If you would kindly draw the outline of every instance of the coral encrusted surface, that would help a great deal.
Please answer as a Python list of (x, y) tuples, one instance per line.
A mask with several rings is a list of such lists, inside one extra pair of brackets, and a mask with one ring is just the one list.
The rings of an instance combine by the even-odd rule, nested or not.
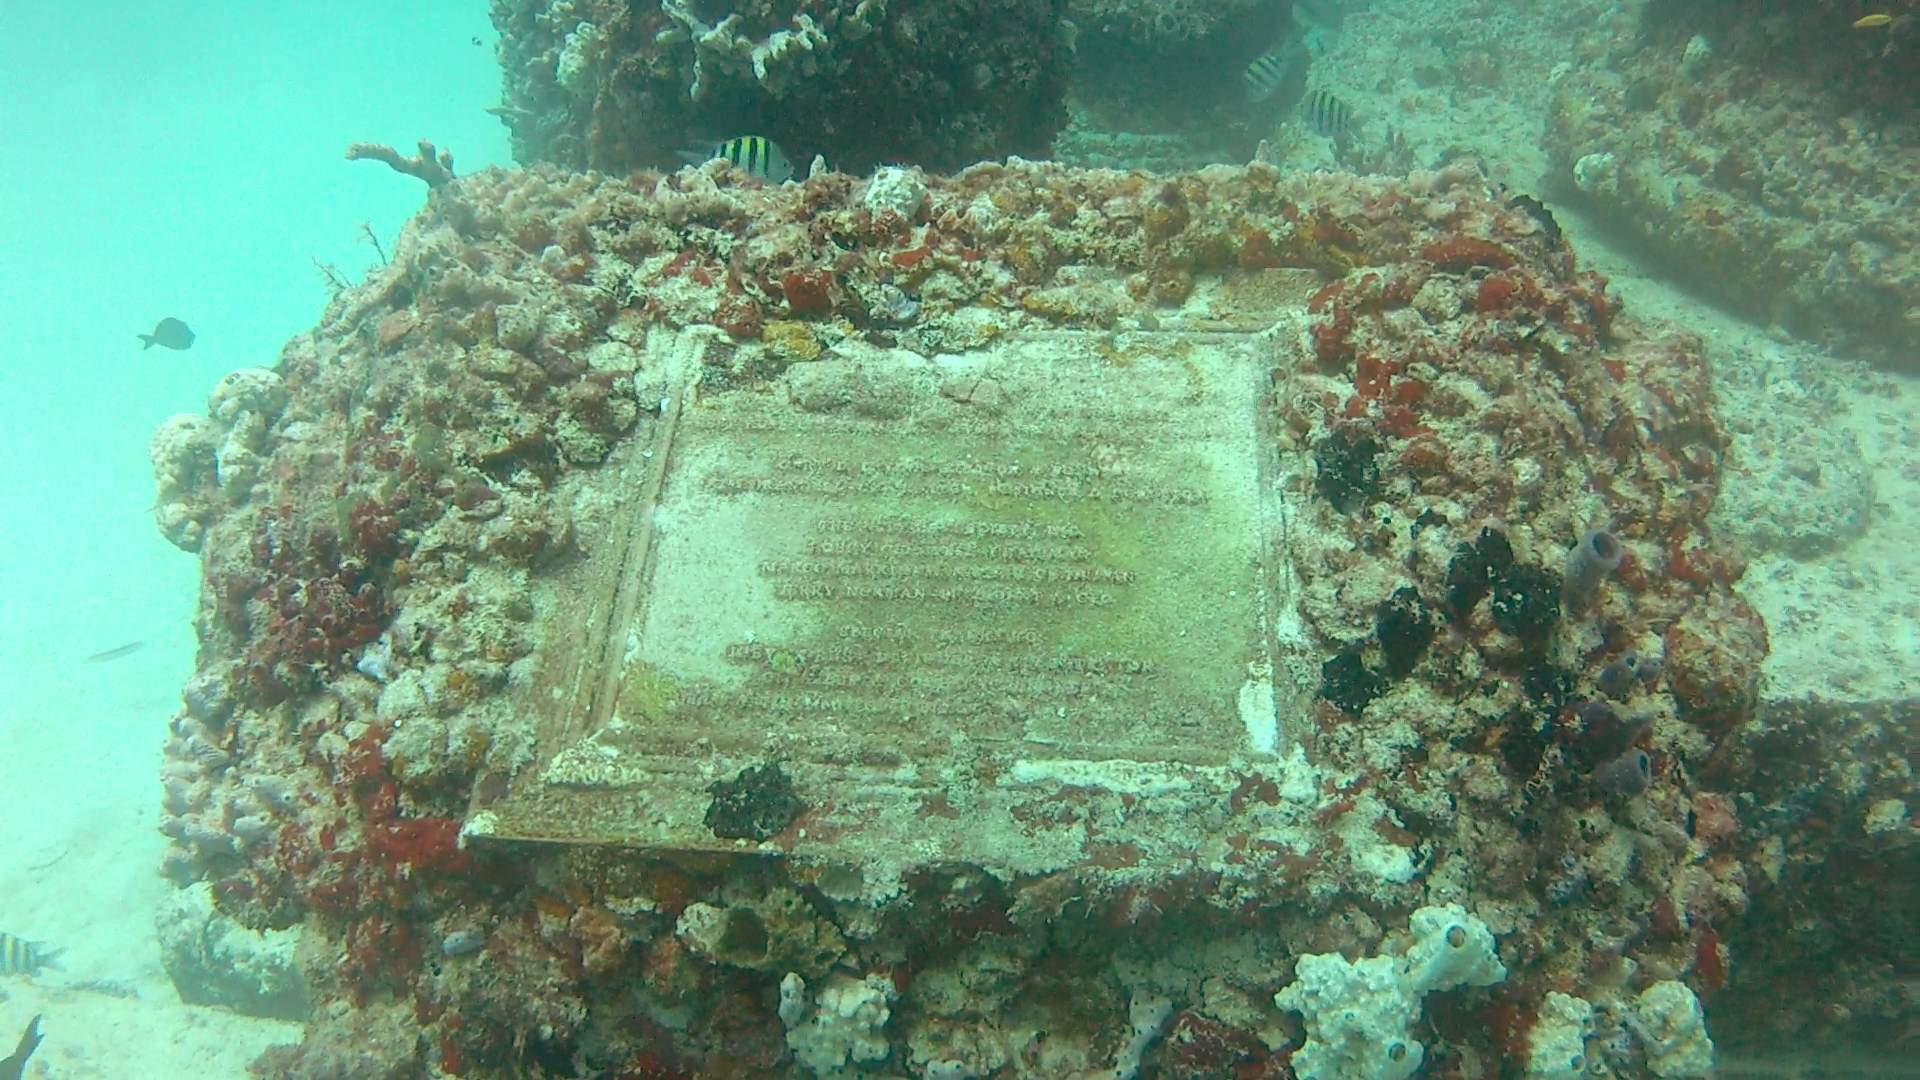
[[(211, 897), (211, 914), (292, 950), (314, 1012), (305, 1043), (270, 1053), (260, 1074), (299, 1077), (818, 1075), (1284, 1077), (1374, 1046), (1379, 1074), (1699, 1075), (1718, 1041), (1771, 1023), (1800, 1037), (1888, 1044), (1911, 951), (1915, 851), (1893, 720), (1861, 727), (1837, 747), (1812, 724), (1754, 715), (1769, 630), (1733, 587), (1741, 566), (1704, 528), (1725, 475), (1713, 389), (1695, 339), (1627, 317), (1559, 239), (1467, 168), (1388, 179), (1226, 166), (1170, 177), (1032, 165), (980, 165), (948, 179), (897, 169), (768, 187), (718, 161), (666, 176), (487, 171), (435, 187), (386, 267), (342, 295), (275, 365), (230, 376), (205, 414), (171, 419), (153, 442), (161, 529), (202, 561), (199, 664), (171, 736), (164, 795), (169, 875)], [(607, 456), (661, 423), (660, 340), (702, 340), (701, 394), (786, 394), (798, 370), (879, 348), (939, 359), (1064, 331), (1096, 336), (1124, 387), (1132, 351), (1238, 342), (1262, 382), (1281, 513), (1267, 525), (1291, 591), (1282, 647), (1306, 678), (1276, 742), (1213, 768), (1218, 785), (1128, 787), (1124, 769), (1091, 762), (1046, 813), (982, 817), (974, 827), (1006, 842), (1149, 822), (1133, 843), (1090, 843), (1044, 872), (1001, 875), (918, 851), (886, 893), (859, 888), (859, 870), (782, 857), (823, 792), (792, 789), (783, 770), (711, 778), (735, 855), (461, 840), (478, 778), (533, 768), (537, 734), (510, 704), (537, 650), (555, 568), (587, 554), (619, 496)], [(1849, 975), (1848, 1012), (1794, 1013), (1772, 979), (1817, 967)], [(1351, 972), (1417, 968), (1406, 985), (1364, 996)], [(930, 814), (1008, 771), (989, 759)], [(684, 56), (648, 78), (684, 95)], [(1814, 819), (1844, 842), (1806, 842)]]

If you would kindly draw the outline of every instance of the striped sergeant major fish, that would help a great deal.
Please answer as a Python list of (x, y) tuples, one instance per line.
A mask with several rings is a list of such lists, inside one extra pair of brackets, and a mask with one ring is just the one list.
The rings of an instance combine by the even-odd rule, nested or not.
[(57, 966), (56, 961), (62, 950), (48, 948), (42, 943), (25, 940), (0, 931), (0, 975), (36, 975), (40, 969), (49, 966)]
[(1307, 48), (1299, 38), (1292, 38), (1276, 48), (1264, 53), (1249, 63), (1243, 74), (1243, 82), (1248, 103), (1257, 103), (1282, 95), (1293, 83), (1292, 93), (1298, 94), (1298, 84), (1303, 77), (1310, 58)]
[(694, 165), (709, 160), (726, 160), (747, 174), (774, 184), (782, 183), (792, 178), (794, 171), (791, 162), (774, 142), (762, 136), (748, 135), (729, 139), (703, 151), (682, 151), (677, 155), (684, 161)]
[(1322, 88), (1311, 92), (1302, 104), (1302, 110), (1314, 131), (1337, 142), (1345, 142), (1356, 123), (1353, 114), (1345, 103), (1326, 89)]

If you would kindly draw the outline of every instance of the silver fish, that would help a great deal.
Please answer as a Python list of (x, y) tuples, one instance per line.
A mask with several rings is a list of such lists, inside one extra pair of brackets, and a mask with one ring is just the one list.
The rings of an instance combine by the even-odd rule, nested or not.
[(50, 949), (40, 942), (29, 941), (0, 931), (0, 975), (33, 975), (46, 966), (57, 966), (57, 959), (63, 949)]
[(441, 945), (443, 955), (454, 958), (472, 955), (481, 951), (485, 946), (486, 938), (481, 932), (469, 929), (451, 931), (444, 936)]
[(92, 654), (84, 658), (84, 663), (98, 663), (107, 662), (127, 656), (137, 651), (145, 644), (137, 640)]

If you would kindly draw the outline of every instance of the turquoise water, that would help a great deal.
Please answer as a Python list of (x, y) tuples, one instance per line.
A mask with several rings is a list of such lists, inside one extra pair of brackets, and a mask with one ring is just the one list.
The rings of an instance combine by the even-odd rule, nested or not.
[[(44, 1008), (47, 1062), (112, 1061), (103, 1045), (135, 1035), (148, 1053), (179, 1037), (193, 1053), (147, 1059), (140, 1076), (185, 1075), (195, 1062), (225, 1062), (215, 1075), (236, 1075), (252, 1053), (222, 1046), (224, 1026), (186, 1028), (154, 947), (153, 909), (168, 887), (154, 871), (166, 841), (155, 831), (162, 736), (192, 662), (197, 559), (168, 545), (154, 529), (147, 440), (168, 414), (204, 411), (207, 393), (226, 371), (274, 362), (283, 343), (314, 325), (329, 296), (314, 259), (355, 275), (378, 258), (359, 233), (366, 221), (386, 246), (424, 199), (419, 183), (341, 156), (353, 140), (410, 144), (425, 136), (454, 151), (461, 172), (507, 162), (505, 130), (482, 109), (498, 100), (499, 76), (484, 4), (447, 2), (396, 4), (107, 3), (82, 7), (31, 0), (0, 5), (0, 423), (0, 739), (7, 746), (0, 825), (0, 931), (67, 949), (53, 984), (96, 981), (140, 996), (95, 995), (57, 1001), (12, 977), (1, 987), (0, 1044)], [(184, 319), (199, 336), (190, 351), (143, 350), (135, 336), (168, 315)], [(84, 657), (137, 640), (143, 647), (112, 662), (84, 663)]]

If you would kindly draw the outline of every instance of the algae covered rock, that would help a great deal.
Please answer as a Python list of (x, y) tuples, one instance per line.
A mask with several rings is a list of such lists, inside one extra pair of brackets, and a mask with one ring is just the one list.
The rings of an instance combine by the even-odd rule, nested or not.
[[(1065, 119), (1064, 98), (1071, 52), (1063, 19), (1065, 0), (991, 0), (962, 6), (930, 0), (834, 0), (824, 3), (772, 0), (725, 6), (682, 0), (637, 5), (599, 0), (550, 5), (541, 0), (494, 0), (493, 20), (501, 35), (506, 100), (499, 112), (512, 130), (514, 155), (523, 162), (546, 161), (613, 172), (678, 166), (674, 151), (704, 142), (689, 133), (715, 130), (717, 139), (755, 133), (772, 139), (797, 163), (821, 154), (836, 167), (857, 174), (885, 162), (909, 162), (943, 170), (1007, 155), (1042, 156)], [(754, 131), (731, 130), (752, 115)]]
[(304, 1019), (311, 1008), (306, 984), (294, 957), (301, 935), (298, 929), (255, 931), (240, 925), (215, 909), (211, 886), (203, 881), (168, 895), (155, 915), (164, 967), (183, 1001), (192, 1004), (216, 1005), (249, 1015), (294, 1020)]
[(814, 910), (798, 892), (789, 888), (777, 888), (762, 896), (723, 905), (696, 903), (689, 906), (678, 921), (674, 931), (698, 954), (718, 964), (769, 972), (797, 971), (810, 976), (824, 973), (844, 954), (847, 944), (834, 924)]

